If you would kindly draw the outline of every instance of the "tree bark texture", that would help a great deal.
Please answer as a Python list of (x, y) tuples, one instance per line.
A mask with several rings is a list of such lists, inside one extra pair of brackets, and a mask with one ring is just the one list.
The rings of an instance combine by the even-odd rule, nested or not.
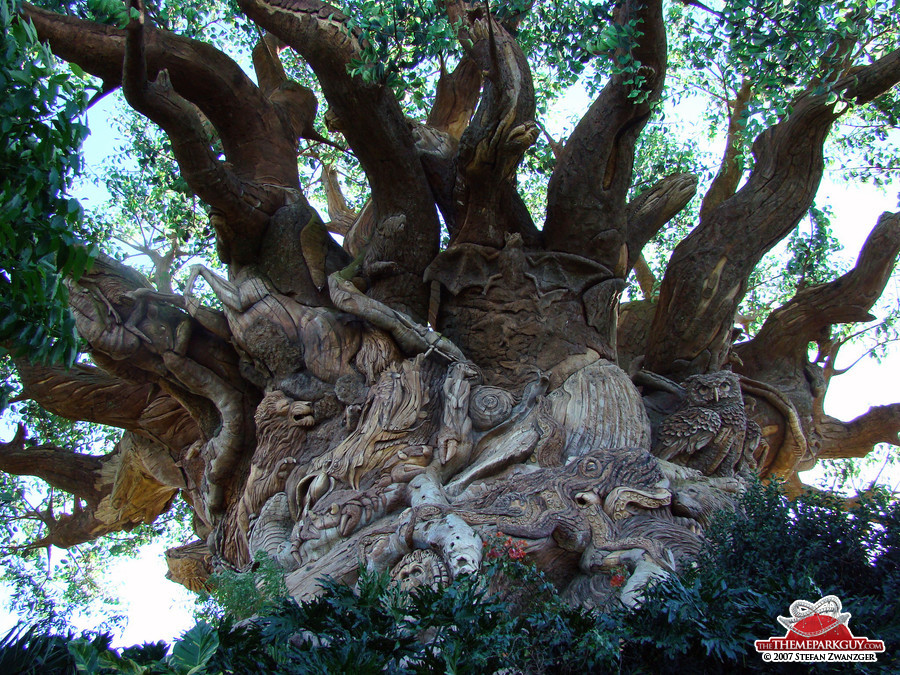
[[(535, 228), (516, 190), (516, 169), (537, 134), (532, 73), (513, 35), (481, 3), (447, 2), (466, 54), (455, 70), (442, 69), (433, 111), (425, 123), (408, 120), (390, 88), (349, 73), (347, 65), (361, 53), (360, 36), (338, 9), (317, 0), (240, 0), (241, 9), (266, 32), (254, 54), (260, 86), (215, 48), (159, 30), (138, 18), (120, 30), (24, 5), (24, 11), (56, 54), (123, 90), (129, 103), (166, 130), (186, 182), (207, 203), (227, 276), (194, 265), (183, 293), (155, 287), (137, 272), (104, 255), (70, 290), (72, 310), (95, 365), (62, 369), (16, 360), (26, 396), (63, 417), (118, 426), (126, 431), (111, 454), (98, 458), (29, 443), (24, 431), (0, 447), (0, 470), (35, 475), (80, 498), (74, 514), (43, 514), (48, 535), (36, 544), (69, 545), (156, 518), (180, 490), (195, 511), (196, 540), (167, 553), (171, 577), (196, 590), (217, 565), (245, 569), (260, 552), (276, 560), (297, 600), (313, 596), (323, 575), (353, 583), (361, 565), (434, 584), (480, 567), (485, 543), (498, 533), (524, 540), (525, 551), (574, 602), (636, 602), (641, 586), (696, 553), (713, 512), (730, 506), (751, 473), (789, 478), (821, 457), (864, 456), (877, 442), (897, 443), (900, 421), (895, 405), (878, 408), (847, 424), (824, 415), (821, 404), (830, 374), (808, 358), (808, 347), (835, 324), (867, 321), (900, 252), (898, 215), (883, 215), (851, 272), (832, 283), (807, 288), (772, 315), (752, 341), (732, 345), (735, 313), (754, 265), (806, 214), (823, 172), (822, 144), (839, 113), (822, 97), (806, 93), (789, 115), (754, 140), (754, 167), (740, 190), (732, 145), (695, 229), (675, 250), (657, 297), (619, 309), (619, 296), (646, 243), (695, 196), (697, 178), (683, 174), (664, 177), (629, 203), (635, 146), (665, 83), (666, 49), (662, 2), (619, 2), (612, 21), (642, 27), (630, 55), (641, 63), (639, 96), (621, 74), (613, 76), (562, 148), (551, 179), (544, 230)], [(315, 97), (287, 78), (276, 56), (287, 45), (316, 72), (334, 124), (367, 173), (371, 200), (358, 214), (348, 208), (330, 166), (324, 173), (331, 223), (320, 220), (303, 196), (296, 165), (297, 138), (314, 136)], [(838, 84), (845, 97), (863, 104), (900, 80), (900, 58), (895, 51)], [(206, 308), (196, 297), (197, 284), (209, 285), (223, 309)], [(440, 213), (450, 232), (450, 246), (439, 251)], [(621, 590), (610, 583), (624, 569), (629, 580)], [(219, 158), (206, 119), (225, 150)], [(741, 89), (734, 115), (750, 94)], [(346, 235), (343, 249), (328, 230)]]

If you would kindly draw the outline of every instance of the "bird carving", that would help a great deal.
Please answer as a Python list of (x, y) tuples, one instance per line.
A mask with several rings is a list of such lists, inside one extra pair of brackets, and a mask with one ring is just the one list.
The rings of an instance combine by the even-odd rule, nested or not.
[(659, 427), (652, 453), (661, 459), (699, 470), (705, 475), (732, 476), (744, 452), (747, 422), (738, 377), (730, 371), (719, 371), (714, 373), (691, 376), (684, 381), (686, 396), (681, 408), (664, 420)]

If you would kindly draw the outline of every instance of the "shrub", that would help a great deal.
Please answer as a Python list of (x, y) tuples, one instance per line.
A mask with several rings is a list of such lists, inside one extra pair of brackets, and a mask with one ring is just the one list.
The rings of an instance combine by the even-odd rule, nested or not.
[[(789, 503), (776, 485), (756, 485), (747, 490), (736, 512), (723, 514), (707, 532), (707, 541), (698, 559), (683, 572), (649, 586), (638, 609), (615, 608), (603, 613), (567, 605), (540, 571), (523, 561), (521, 543), (500, 537), (489, 545), (482, 574), (460, 576), (443, 589), (419, 588), (406, 594), (385, 574), (363, 573), (354, 589), (326, 578), (321, 596), (300, 606), (286, 597), (266, 601), (262, 579), (272, 575), (263, 560), (252, 575), (219, 577), (216, 593), (230, 598), (252, 597), (258, 612), (252, 619), (237, 622), (229, 615), (212, 625), (201, 622), (175, 643), (169, 655), (163, 643), (125, 649), (121, 654), (109, 648), (108, 636), (47, 635), (35, 628), (12, 631), (0, 644), (0, 672), (68, 672), (189, 673), (254, 672), (277, 673), (570, 673), (613, 672), (630, 673), (809, 672), (810, 666), (763, 663), (752, 643), (782, 632), (775, 620), (796, 599), (816, 600), (827, 594), (837, 595), (852, 614), (851, 630), (857, 635), (884, 640), (887, 649), (871, 670), (897, 669), (900, 623), (893, 610), (900, 584), (900, 505), (877, 493), (848, 510), (835, 498), (814, 493)], [(15, 670), (24, 653), (42, 659), (45, 669)]]

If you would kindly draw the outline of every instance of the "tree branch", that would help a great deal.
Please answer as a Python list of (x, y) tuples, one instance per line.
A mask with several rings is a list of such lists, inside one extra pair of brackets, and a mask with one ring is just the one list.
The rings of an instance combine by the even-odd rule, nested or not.
[(342, 236), (347, 235), (357, 218), (357, 212), (350, 209), (342, 192), (338, 179), (337, 171), (329, 164), (323, 164), (321, 178), (326, 196), (328, 213), (330, 220), (326, 225), (328, 230)]
[(884, 213), (863, 246), (854, 269), (834, 281), (806, 288), (798, 292), (793, 299), (780, 308), (771, 313), (755, 338), (735, 348), (747, 368), (753, 369), (755, 364), (771, 360), (777, 356), (790, 356), (799, 362), (806, 359), (807, 345), (821, 336), (828, 327), (835, 324), (871, 321), (875, 318), (869, 312), (885, 288), (900, 252), (900, 213)]
[(20, 424), (14, 437), (9, 443), (0, 443), (0, 470), (14, 475), (30, 475), (40, 478), (53, 487), (83, 498), (90, 504), (97, 505), (104, 495), (95, 484), (95, 474), (101, 470), (103, 463), (100, 458), (64, 450), (58, 447), (46, 444), (26, 447), (26, 430)]
[(121, 428), (155, 439), (176, 452), (186, 449), (200, 438), (200, 432), (195, 422), (179, 403), (153, 383), (135, 384), (110, 375), (97, 368), (78, 364), (67, 370), (58, 366), (37, 365), (17, 358), (15, 363), (23, 388), (22, 399), (32, 399), (48, 411), (71, 420), (79, 420)]
[[(652, 326), (645, 367), (658, 372), (681, 375), (717, 369), (726, 362), (731, 345), (732, 329), (736, 309), (745, 292), (748, 277), (763, 255), (794, 228), (811, 206), (824, 170), (823, 145), (834, 121), (848, 109), (848, 105), (830, 102), (826, 93), (801, 95), (787, 118), (760, 134), (752, 146), (756, 162), (747, 182), (738, 192), (708, 212), (697, 227), (675, 248), (661, 287), (657, 313)], [(900, 49), (836, 83), (834, 88), (849, 101), (863, 104), (900, 81)]]
[(642, 193), (626, 207), (627, 236), (626, 241), (628, 249), (628, 270), (633, 268), (647, 242), (659, 232), (665, 224), (685, 207), (697, 192), (697, 177), (687, 173), (680, 173), (664, 178)]
[(743, 171), (738, 159), (742, 151), (741, 132), (745, 125), (742, 118), (751, 97), (752, 87), (749, 81), (745, 80), (736, 95), (734, 100), (728, 102), (728, 124), (725, 149), (717, 175), (713, 180), (703, 199), (700, 210), (701, 220), (714, 207), (733, 195), (739, 184)]
[[(613, 22), (622, 28), (631, 21), (638, 21), (637, 29), (641, 34), (631, 52), (633, 59), (641, 64), (638, 74), (646, 80), (638, 88), (625, 82), (630, 76), (614, 75), (573, 131), (554, 170), (548, 187), (547, 216), (543, 231), (547, 248), (591, 257), (624, 276), (628, 253), (625, 249), (626, 232), (625, 203), (631, 183), (636, 141), (650, 116), (653, 104), (661, 94), (666, 70), (666, 39), (661, 0), (622, 0), (615, 8)], [(646, 94), (640, 103), (633, 102), (635, 90)], [(619, 64), (625, 53), (620, 51), (612, 57)]]
[(252, 51), (251, 57), (259, 86), (263, 93), (268, 96), (275, 92), (288, 78), (278, 54), (286, 45), (274, 35), (267, 33), (262, 35)]
[[(203, 446), (208, 492), (202, 494), (204, 504), (214, 511), (222, 506), (222, 493), (240, 450), (251, 446), (254, 441), (253, 412), (259, 399), (259, 390), (241, 376), (236, 352), (220, 338), (207, 331), (198, 321), (170, 303), (158, 301), (153, 290), (139, 274), (101, 254), (92, 270), (71, 286), (70, 298), (76, 315), (76, 325), (92, 348), (95, 360), (105, 370), (132, 381), (155, 383), (164, 392), (178, 401), (196, 423)], [(182, 446), (172, 448), (182, 456), (186, 450)]]
[(816, 421), (814, 436), (816, 440), (818, 459), (832, 459), (865, 457), (878, 443), (888, 443), (895, 446), (900, 445), (900, 403), (873, 407), (869, 411), (849, 422), (843, 422), (829, 416), (824, 416)]
[(633, 266), (636, 278), (645, 300), (652, 302), (654, 295), (654, 290), (658, 281), (642, 255), (639, 255)]
[(376, 223), (366, 256), (365, 270), (373, 263), (391, 260), (404, 279), (374, 279), (369, 295), (421, 317), (427, 313), (429, 290), (422, 280), (424, 269), (438, 252), (440, 227), (431, 193), (416, 151), (414, 137), (394, 95), (383, 85), (364, 82), (361, 77), (349, 75), (348, 66), (353, 59), (361, 56), (357, 37), (347, 26), (347, 18), (340, 10), (318, 0), (240, 0), (239, 5), (249, 17), (297, 51), (315, 72), (330, 107), (330, 116), (359, 160), (369, 180), (376, 214)]
[[(40, 38), (48, 40), (55, 53), (103, 79), (105, 88), (122, 85), (127, 101), (136, 109), (161, 126), (171, 140), (177, 162), (192, 191), (213, 208), (210, 220), (217, 232), (220, 255), (224, 262), (255, 263), (260, 241), (271, 216), (284, 205), (304, 199), (300, 193), (296, 156), (297, 129), (279, 107), (281, 99), (266, 97), (228, 56), (208, 45), (145, 26), (141, 9), (140, 19), (133, 19), (125, 31), (41, 10), (26, 4), (23, 11), (35, 22)], [(205, 129), (204, 116), (210, 121), (220, 137), (228, 165), (219, 160)], [(137, 0), (130, 4), (143, 8)]]
[[(168, 70), (161, 70), (152, 83), (148, 80), (145, 44), (148, 31), (144, 24), (141, 0), (131, 0), (140, 10), (140, 16), (128, 23), (122, 81), (123, 92), (130, 105), (163, 128), (172, 143), (173, 152), (185, 179), (198, 196), (219, 212), (210, 220), (216, 229), (220, 253), (224, 262), (248, 263), (256, 261), (259, 243), (272, 214), (286, 204), (303, 198), (299, 193), (296, 169), (286, 185), (280, 186), (258, 181), (258, 168), (236, 165), (237, 174), (218, 159), (216, 151), (211, 147), (198, 109), (173, 89)], [(288, 119), (287, 128), (282, 129), (282, 134), (295, 140), (297, 136)], [(272, 107), (267, 100), (266, 112), (272, 113)], [(277, 150), (278, 146), (269, 141), (270, 149)], [(291, 150), (287, 156), (294, 158), (296, 153)], [(273, 157), (274, 165), (278, 166), (278, 157)], [(242, 173), (250, 180), (238, 178)]]
[[(298, 182), (294, 144), (297, 139), (288, 139), (268, 99), (232, 59), (210, 45), (156, 29), (147, 29), (144, 42), (148, 81), (155, 81), (160, 71), (167, 70), (174, 90), (199, 108), (219, 133), (226, 157), (242, 177), (266, 175), (271, 182), (295, 188)], [(34, 22), (40, 39), (48, 41), (54, 53), (64, 60), (75, 63), (104, 81), (104, 88), (114, 88), (122, 84), (127, 31), (51, 12), (23, 3), (23, 14)]]
[(446, 4), (450, 20), (459, 26), (459, 38), (468, 56), (484, 74), (483, 94), (477, 109), (461, 137), (458, 158), (458, 177), (454, 197), (455, 203), (463, 205), (464, 212), (455, 212), (451, 229), (451, 243), (473, 243), (501, 248), (505, 243), (505, 236), (511, 232), (527, 233), (533, 239), (536, 231), (529, 217), (521, 218), (527, 211), (508, 207), (510, 203), (510, 193), (515, 193), (515, 172), (526, 151), (534, 142), (539, 132), (534, 120), (535, 100), (530, 67), (521, 49), (509, 33), (490, 15), (489, 10), (477, 3), (469, 6), (461, 0), (452, 0)]
[(467, 127), (474, 113), (480, 97), (482, 81), (482, 73), (475, 61), (466, 55), (452, 72), (447, 72), (442, 58), (440, 64), (441, 69), (436, 89), (435, 99), (425, 124), (438, 130), (447, 132), (458, 141)]
[(132, 529), (141, 522), (150, 523), (169, 507), (177, 490), (185, 486), (184, 476), (164, 447), (154, 442), (126, 432), (111, 453), (98, 457), (71, 452), (49, 445), (26, 447), (24, 429), (20, 427), (14, 439), (8, 443), (0, 443), (0, 470), (17, 475), (32, 475), (76, 497), (74, 513), (56, 516), (49, 510), (37, 513), (47, 526), (48, 534), (28, 546), (34, 548), (51, 545), (69, 547), (112, 532)]

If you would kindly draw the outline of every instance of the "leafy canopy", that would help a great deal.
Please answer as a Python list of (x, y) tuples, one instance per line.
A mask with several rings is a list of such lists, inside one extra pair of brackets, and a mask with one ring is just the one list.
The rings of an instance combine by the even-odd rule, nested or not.
[(0, 161), (0, 347), (12, 343), (35, 359), (73, 363), (78, 343), (74, 323), (67, 307), (67, 295), (63, 282), (63, 276), (79, 277), (90, 264), (91, 252), (76, 236), (82, 213), (81, 206), (70, 195), (73, 182), (81, 167), (79, 149), (88, 129), (79, 120), (86, 103), (83, 74), (74, 66), (71, 73), (59, 68), (46, 45), (39, 45), (33, 26), (19, 18), (13, 1), (3, 0), (0, 4)]

